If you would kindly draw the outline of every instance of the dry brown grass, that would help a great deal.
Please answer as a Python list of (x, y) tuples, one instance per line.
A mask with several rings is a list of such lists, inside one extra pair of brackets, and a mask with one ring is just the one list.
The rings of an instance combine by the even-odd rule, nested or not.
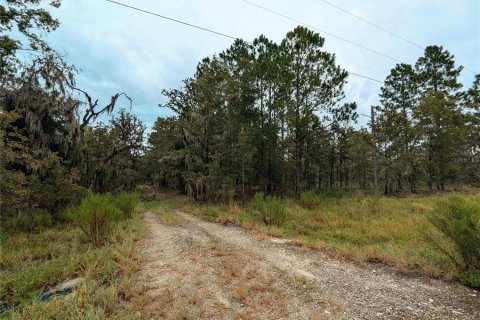
[(241, 277), (234, 291), (233, 295), (236, 299), (245, 304), (250, 304), (248, 303), (249, 295), (249, 288), (247, 284), (247, 280), (243, 277)]
[(335, 315), (343, 314), (345, 311), (345, 305), (341, 302), (334, 298), (325, 298), (320, 301), (320, 304)]

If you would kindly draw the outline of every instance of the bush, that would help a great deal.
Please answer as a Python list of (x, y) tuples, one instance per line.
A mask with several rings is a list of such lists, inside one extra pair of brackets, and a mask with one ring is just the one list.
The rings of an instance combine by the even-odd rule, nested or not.
[(460, 276), (461, 280), (468, 285), (479, 288), (480, 286), (480, 195), (472, 198), (456, 194), (440, 199), (429, 216), (429, 220), (435, 227), (452, 245), (454, 252), (450, 251), (443, 246), (442, 249), (452, 260), (462, 272)]
[(137, 205), (139, 201), (139, 194), (137, 193), (125, 193), (119, 195), (115, 197), (113, 202), (116, 208), (120, 210), (123, 214), (124, 218), (131, 218)]
[(38, 230), (44, 228), (51, 227), (53, 223), (53, 219), (51, 214), (45, 210), (37, 210), (32, 213), (21, 215), (16, 221), (15, 229), (30, 231)]
[(257, 193), (252, 201), (252, 207), (256, 213), (260, 214), (263, 222), (267, 225), (272, 225), (281, 226), (285, 221), (287, 217), (287, 211), (285, 205), (282, 204), (280, 199), (274, 196), (266, 196), (262, 193)]
[(110, 233), (112, 224), (117, 221), (122, 217), (122, 212), (115, 206), (113, 197), (109, 195), (92, 194), (82, 200), (80, 206), (76, 209), (69, 209), (66, 213), (66, 215), (70, 216), (75, 225), (77, 225), (85, 234), (91, 243), (96, 246), (102, 245), (105, 241)]
[(325, 199), (325, 197), (320, 195), (315, 194), (314, 192), (309, 191), (301, 194), (300, 199), (300, 205), (305, 208), (308, 209), (314, 209), (320, 207), (322, 203)]

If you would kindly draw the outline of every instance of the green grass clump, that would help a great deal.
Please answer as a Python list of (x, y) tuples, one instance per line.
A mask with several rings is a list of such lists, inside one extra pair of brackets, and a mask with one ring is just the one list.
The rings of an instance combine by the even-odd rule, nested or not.
[(285, 206), (280, 199), (274, 196), (266, 196), (262, 193), (257, 193), (252, 201), (252, 207), (255, 213), (258, 213), (265, 224), (268, 225), (282, 226), (287, 218), (287, 210)]
[(15, 226), (11, 226), (15, 229), (18, 229), (31, 232), (35, 230), (38, 230), (50, 227), (53, 225), (53, 218), (51, 214), (47, 211), (43, 210), (35, 210), (34, 212), (25, 214), (19, 217), (18, 219), (14, 220)]
[(140, 198), (138, 193), (124, 193), (118, 195), (114, 197), (113, 202), (114, 206), (118, 209), (123, 213), (124, 218), (129, 218), (133, 215), (134, 211), (138, 204)]
[(432, 237), (433, 241), (452, 261), (460, 272), (460, 277), (463, 282), (470, 286), (480, 288), (480, 195), (473, 197), (469, 197), (458, 194), (453, 194), (440, 199), (429, 216), (429, 220), (443, 236), (443, 239), (436, 238)]
[(309, 191), (302, 193), (300, 196), (299, 203), (300, 201), (301, 206), (307, 209), (314, 209), (320, 207), (325, 200), (325, 197), (323, 196), (310, 191)]
[(122, 217), (122, 212), (115, 206), (114, 199), (110, 194), (91, 194), (82, 200), (80, 206), (77, 208), (71, 208), (67, 214), (71, 219), (74, 224), (82, 230), (92, 244), (96, 246), (100, 246), (104, 244), (110, 233), (113, 223), (118, 222)]
[(103, 245), (111, 234), (111, 229), (114, 224), (122, 220), (131, 218), (139, 202), (139, 195), (136, 193), (126, 193), (115, 196), (108, 194), (91, 194), (83, 199), (78, 207), (69, 208), (63, 213), (62, 217), (64, 220), (73, 222), (73, 224), (81, 229), (91, 243), (97, 246)]

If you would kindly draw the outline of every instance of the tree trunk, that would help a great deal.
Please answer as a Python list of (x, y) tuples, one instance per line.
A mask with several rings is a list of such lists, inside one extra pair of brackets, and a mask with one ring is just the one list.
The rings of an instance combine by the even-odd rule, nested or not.
[(377, 191), (378, 185), (377, 166), (376, 137), (376, 132), (375, 117), (374, 106), (371, 106), (371, 115), (372, 135), (372, 153), (373, 169), (372, 167), (373, 173), (373, 185), (374, 191)]

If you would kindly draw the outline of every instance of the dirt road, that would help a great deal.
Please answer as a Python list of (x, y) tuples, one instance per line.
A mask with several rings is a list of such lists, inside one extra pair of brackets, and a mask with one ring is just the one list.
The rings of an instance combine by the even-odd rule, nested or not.
[(174, 220), (163, 224), (154, 213), (148, 213), (144, 215), (149, 227), (149, 235), (142, 245), (146, 260), (140, 272), (138, 281), (151, 298), (147, 308), (156, 318), (177, 319), (480, 319), (480, 293), (457, 284), (452, 284), (424, 277), (399, 275), (387, 268), (376, 265), (361, 267), (352, 263), (333, 259), (313, 250), (288, 244), (282, 239), (262, 238), (240, 228), (207, 222), (182, 212), (176, 212)]

